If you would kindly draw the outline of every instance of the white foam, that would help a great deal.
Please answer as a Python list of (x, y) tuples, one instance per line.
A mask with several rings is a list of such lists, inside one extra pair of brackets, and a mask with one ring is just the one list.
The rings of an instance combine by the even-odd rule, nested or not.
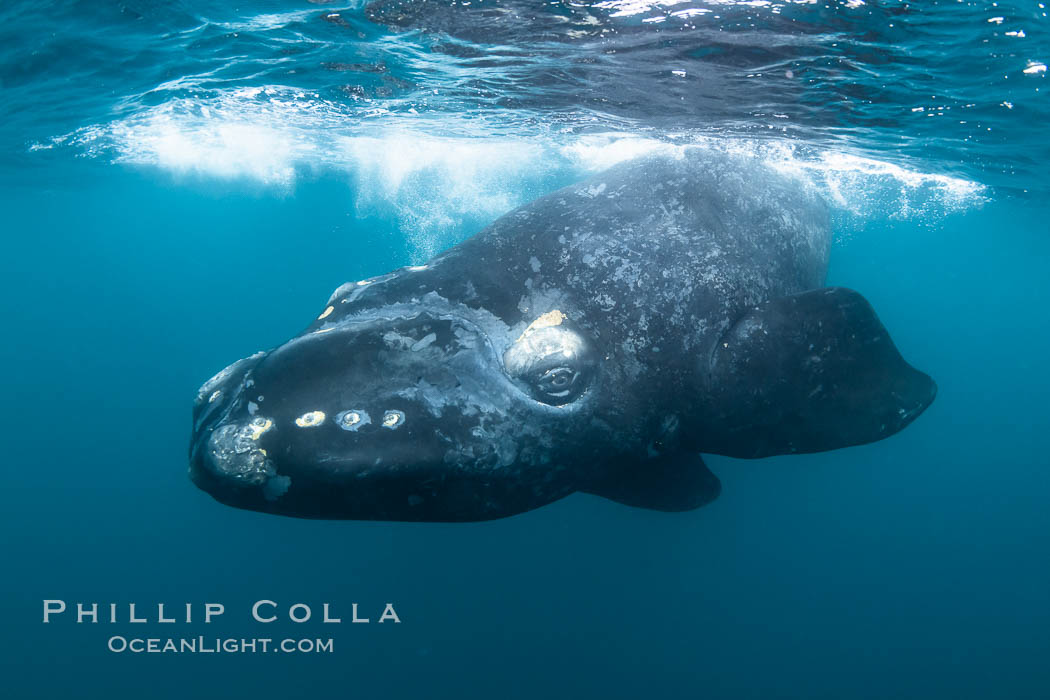
[(123, 160), (156, 165), (162, 168), (181, 173), (191, 172), (226, 178), (248, 176), (267, 184), (291, 185), (296, 175), (296, 163), (309, 155), (310, 145), (298, 141), (272, 126), (232, 121), (193, 125), (182, 124), (168, 119), (159, 119), (146, 126), (115, 129), (114, 136), (128, 138), (127, 144), (135, 143), (134, 149), (127, 149)]
[(666, 141), (622, 132), (610, 132), (612, 133), (586, 135), (578, 138), (560, 148), (560, 153), (582, 170), (590, 172), (600, 171), (622, 162), (643, 156), (661, 153), (672, 154), (679, 151), (680, 147)]
[(177, 98), (110, 124), (97, 125), (37, 146), (74, 145), (93, 155), (139, 166), (153, 167), (184, 176), (245, 180), (289, 191), (303, 175), (324, 170), (345, 173), (350, 184), (347, 204), (362, 214), (393, 218), (409, 242), (413, 260), (418, 263), (508, 210), (557, 186), (634, 158), (655, 153), (674, 153), (689, 145), (759, 156), (779, 169), (809, 180), (842, 210), (854, 215), (907, 216), (980, 204), (984, 187), (976, 183), (855, 154), (815, 149), (795, 142), (690, 134), (646, 134), (621, 131), (585, 135), (549, 134), (531, 126), (499, 131), (452, 116), (394, 115), (380, 107), (355, 110), (296, 89), (272, 86), (232, 90), (206, 100)]
[[(177, 173), (226, 178), (251, 179), (267, 185), (291, 186), (302, 166), (317, 158), (320, 142), (312, 135), (332, 117), (327, 108), (303, 92), (273, 87), (237, 89), (211, 100), (174, 99), (111, 124), (89, 127), (76, 132), (69, 140), (95, 155), (109, 155), (117, 162), (154, 166)], [(158, 88), (155, 92), (178, 89), (178, 84)]]
[(919, 213), (956, 210), (983, 203), (984, 186), (972, 181), (943, 174), (923, 172), (892, 163), (854, 154), (826, 150), (800, 154), (798, 145), (773, 142), (763, 146), (765, 159), (780, 171), (805, 177), (817, 185), (831, 202), (843, 210), (857, 216), (880, 214), (901, 218)]
[(360, 213), (390, 211), (411, 243), (414, 261), (421, 262), (454, 242), (466, 218), (479, 224), (495, 218), (521, 203), (527, 190), (537, 185), (538, 180), (550, 172), (544, 164), (545, 149), (536, 143), (495, 138), (477, 139), (430, 136), (394, 127), (378, 136), (351, 136), (340, 139), (340, 166), (350, 171), (354, 177), (356, 206)]

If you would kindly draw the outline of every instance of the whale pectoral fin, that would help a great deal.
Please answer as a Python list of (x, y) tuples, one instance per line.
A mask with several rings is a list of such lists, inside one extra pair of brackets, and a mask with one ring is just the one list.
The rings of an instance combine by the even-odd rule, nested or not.
[(844, 288), (826, 288), (769, 301), (744, 315), (722, 338), (711, 359), (710, 373), (713, 411), (701, 448), (706, 452), (746, 458), (822, 451), (874, 441), (895, 434), (920, 414), (934, 400), (936, 386), (932, 379), (905, 362), (869, 303), (858, 293)]
[(580, 490), (626, 505), (668, 512), (687, 511), (706, 505), (717, 498), (721, 490), (719, 479), (708, 469), (698, 454), (676, 454), (653, 458), (614, 469), (599, 482)]

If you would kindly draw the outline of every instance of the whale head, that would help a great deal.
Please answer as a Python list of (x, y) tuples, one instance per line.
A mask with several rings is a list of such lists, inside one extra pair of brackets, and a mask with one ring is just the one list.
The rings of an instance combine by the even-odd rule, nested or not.
[(556, 308), (539, 316), (522, 331), (460, 309), (422, 305), (415, 308), (381, 307), (340, 319), (331, 304), (304, 333), (274, 350), (237, 361), (199, 389), (195, 408), (190, 470), (193, 481), (223, 504), (298, 517), (446, 521), (489, 519), (529, 510), (576, 490), (574, 462), (595, 449), (588, 440), (597, 387), (597, 361), (589, 339)]

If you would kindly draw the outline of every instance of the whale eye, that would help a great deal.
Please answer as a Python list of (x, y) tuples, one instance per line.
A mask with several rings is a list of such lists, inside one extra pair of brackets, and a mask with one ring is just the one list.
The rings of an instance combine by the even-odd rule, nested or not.
[(536, 382), (537, 389), (552, 397), (561, 398), (569, 395), (579, 373), (568, 367), (562, 366), (545, 371), (538, 378)]
[(522, 383), (536, 401), (556, 406), (562, 406), (572, 402), (583, 394), (589, 383), (595, 363), (593, 355), (583, 337), (574, 330), (560, 324), (555, 327), (545, 327), (524, 335), (509, 348), (504, 356), (504, 364), (508, 375)]
[(566, 357), (561, 352), (555, 355), (537, 359), (527, 376), (523, 378), (528, 385), (534, 398), (539, 401), (553, 405), (564, 405), (578, 398), (586, 388), (589, 367), (587, 363), (578, 361), (576, 357)]

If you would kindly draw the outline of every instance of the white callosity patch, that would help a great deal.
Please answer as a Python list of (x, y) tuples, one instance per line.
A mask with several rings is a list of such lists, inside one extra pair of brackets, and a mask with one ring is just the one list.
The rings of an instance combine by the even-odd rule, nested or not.
[(297, 427), (304, 428), (318, 427), (325, 422), (326, 414), (322, 411), (318, 410), (314, 410), (305, 413), (294, 420)]
[(364, 409), (351, 409), (338, 413), (335, 417), (335, 422), (337, 426), (344, 430), (355, 432), (371, 423), (370, 415)]
[(250, 422), (248, 426), (251, 431), (250, 438), (257, 441), (264, 434), (270, 430), (273, 426), (273, 422), (271, 419), (260, 416), (256, 416)]
[(399, 410), (387, 410), (384, 415), (381, 422), (382, 427), (389, 429), (398, 429), (405, 421), (405, 414)]
[[(541, 315), (532, 322), (525, 330), (516, 342), (519, 342), (536, 332), (543, 329), (558, 326), (565, 322), (566, 316), (558, 308)], [(535, 270), (540, 266), (534, 255), (530, 260), (530, 265)], [(536, 260), (536, 265), (532, 264), (532, 260)]]
[(286, 493), (291, 481), (287, 476), (279, 476), (272, 461), (265, 450), (259, 446), (259, 438), (273, 427), (273, 420), (257, 416), (246, 425), (226, 424), (214, 431), (208, 438), (206, 460), (216, 475), (247, 486), (259, 486), (263, 488), (263, 496), (269, 500), (273, 500)]

